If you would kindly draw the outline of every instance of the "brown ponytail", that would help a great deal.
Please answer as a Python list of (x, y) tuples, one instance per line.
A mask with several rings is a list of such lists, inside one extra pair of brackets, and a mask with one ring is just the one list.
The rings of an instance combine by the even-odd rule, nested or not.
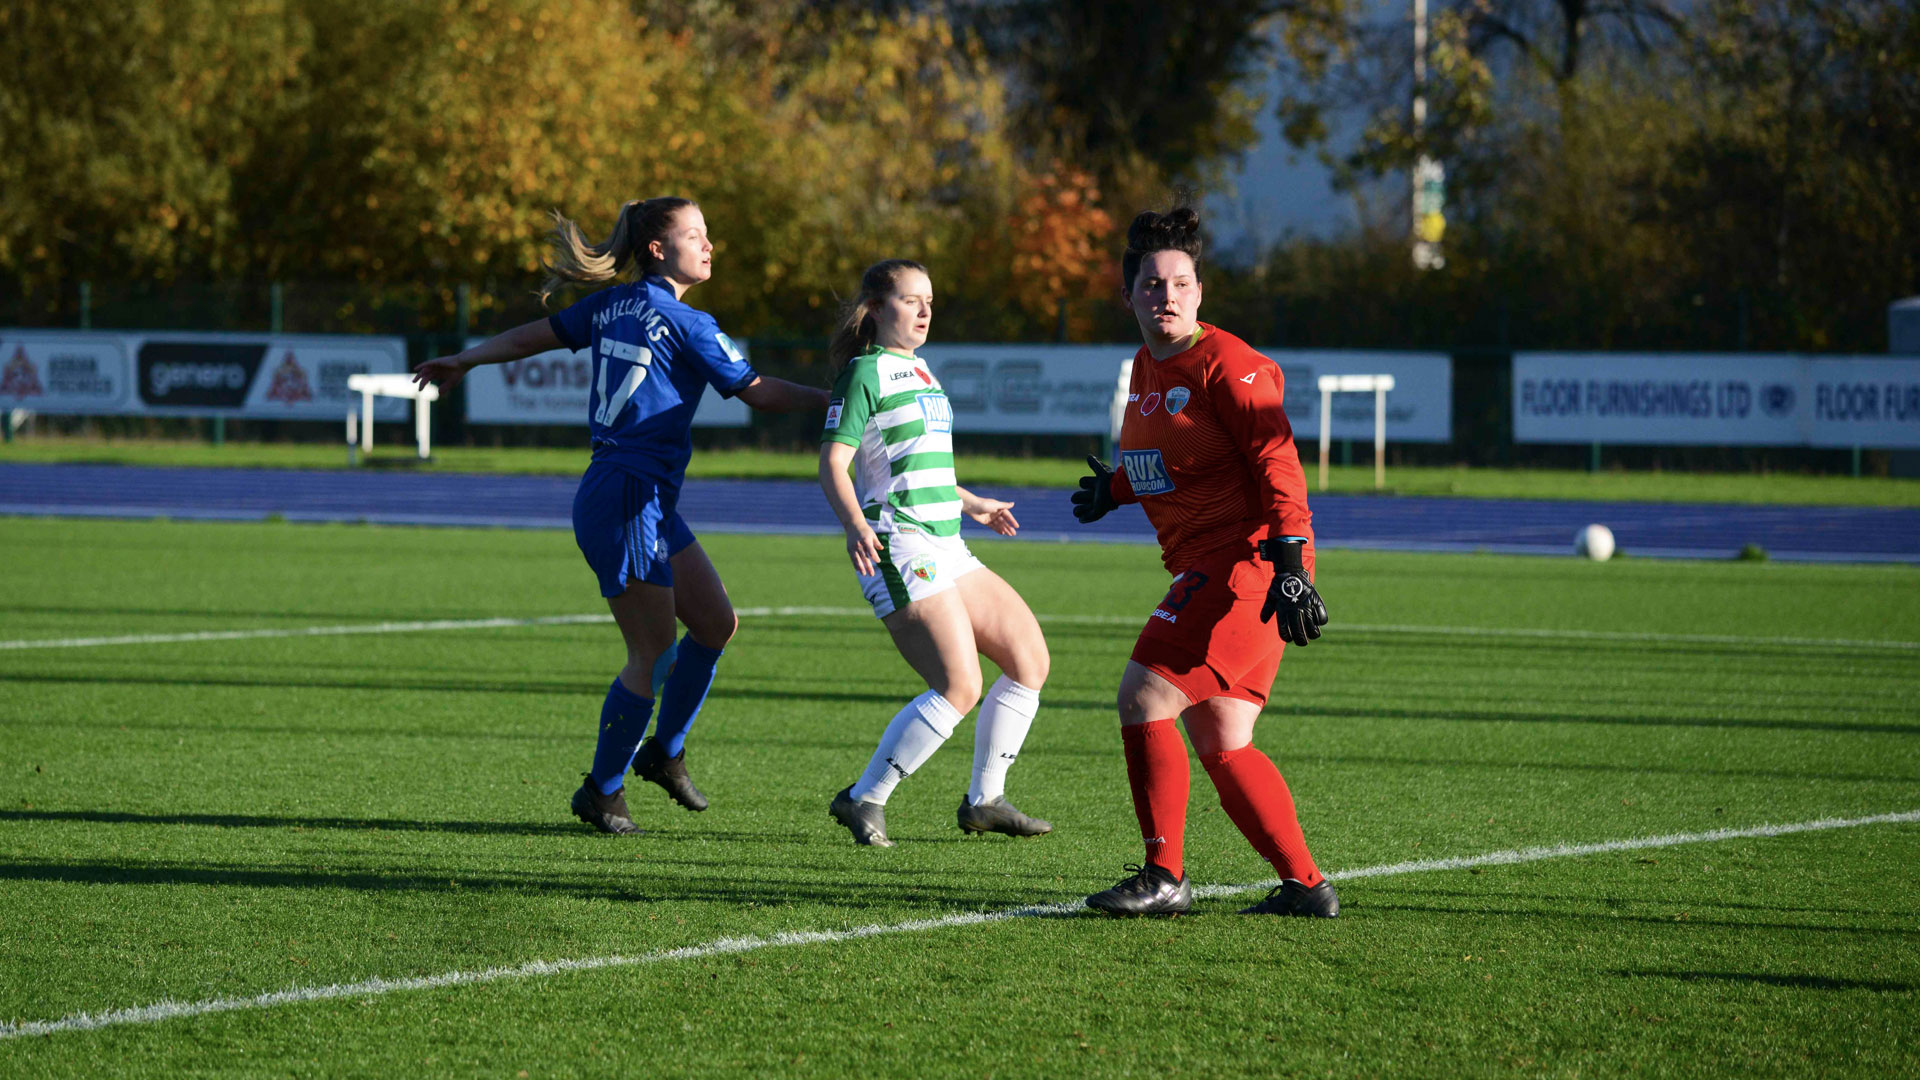
[(592, 285), (616, 279), (631, 263), (645, 273), (655, 264), (649, 249), (651, 242), (665, 240), (677, 212), (696, 203), (681, 197), (659, 197), (642, 201), (625, 202), (607, 239), (599, 244), (588, 243), (578, 226), (555, 210), (550, 212), (555, 225), (550, 235), (554, 258), (542, 266), (549, 274), (539, 293), (543, 304), (554, 291), (568, 284)]
[(829, 358), (834, 365), (842, 365), (871, 348), (875, 338), (875, 325), (871, 315), (874, 308), (894, 293), (898, 276), (907, 271), (927, 272), (923, 265), (907, 259), (889, 259), (869, 267), (862, 275), (860, 291), (857, 296), (842, 305), (828, 349)]

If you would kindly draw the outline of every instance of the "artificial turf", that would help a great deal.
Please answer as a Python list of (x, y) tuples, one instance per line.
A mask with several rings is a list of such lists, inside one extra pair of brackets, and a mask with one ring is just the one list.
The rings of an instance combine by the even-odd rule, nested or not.
[[(893, 850), (858, 849), (824, 813), (828, 798), (857, 774), (888, 716), (918, 685), (864, 614), (748, 614), (687, 759), (714, 809), (689, 815), (643, 784), (629, 790), (643, 837), (598, 837), (566, 813), (620, 649), (611, 625), (553, 625), (0, 650), (0, 1021), (47, 1021), (80, 1012), (707, 945), (721, 939), (857, 927), (1071, 900), (1111, 883), (1139, 853), (1110, 699), (1134, 632), (1166, 583), (1150, 548), (1008, 542), (976, 548), (1045, 617), (1054, 671), (1008, 794), (1057, 828), (1041, 839), (961, 838), (952, 816), (970, 764), (970, 723), (888, 805)], [(1236, 917), (1257, 893), (1215, 897), (1177, 921), (1046, 916), (0, 1040), (0, 1073), (12, 1075), (929, 1075), (1912, 1075), (1920, 1071), (1920, 824), (1897, 824), (1349, 880), (1335, 923)], [(1318, 571), (1334, 620), (1322, 642), (1290, 653), (1256, 741), (1288, 775), (1316, 856), (1332, 872), (1425, 858), (1920, 809), (1920, 579), (1915, 568), (1558, 560), (1327, 551)], [(562, 533), (0, 519), (0, 642), (595, 613), (602, 605), (570, 538)], [(832, 538), (703, 538), (743, 611), (796, 605), (855, 611), (859, 594)], [(1272, 875), (1234, 830), (1196, 767), (1186, 864), (1197, 883), (1254, 883)]]

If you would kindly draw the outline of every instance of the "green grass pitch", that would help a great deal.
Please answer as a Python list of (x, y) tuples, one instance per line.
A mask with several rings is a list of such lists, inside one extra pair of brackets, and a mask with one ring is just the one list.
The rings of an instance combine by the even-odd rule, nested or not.
[[(40, 1035), (0, 1027), (0, 1075), (984, 1076), (1913, 1076), (1920, 1066), (1920, 824), (1896, 823), (1346, 879), (1339, 921), (1279, 921), (1232, 914), (1259, 894), (1215, 895), (1175, 921), (1047, 915), (721, 951), (712, 944), (1071, 902), (1111, 883), (1140, 855), (1110, 699), (1135, 630), (1166, 584), (1151, 548), (983, 541), (976, 549), (1045, 616), (1055, 669), (1009, 795), (1057, 827), (1040, 839), (962, 838), (952, 816), (970, 766), (971, 722), (888, 806), (894, 850), (857, 849), (824, 812), (916, 683), (869, 615), (748, 615), (690, 744), (689, 764), (714, 808), (689, 815), (643, 784), (630, 790), (643, 837), (598, 837), (566, 813), (620, 649), (611, 625), (538, 625), (18, 649), (19, 641), (592, 614), (605, 609), (564, 533), (8, 520), (0, 535), (0, 1023), (15, 1025), (120, 1009), (618, 956), (652, 962), (381, 992)], [(1920, 810), (1920, 576), (1913, 568), (1395, 555), (1328, 550), (1318, 572), (1334, 620), (1322, 642), (1290, 652), (1256, 740), (1289, 778), (1314, 852), (1331, 873), (1415, 860)], [(837, 539), (705, 537), (741, 609), (860, 605)], [(1196, 766), (1187, 852), (1195, 884), (1252, 884), (1272, 876), (1232, 827)]]

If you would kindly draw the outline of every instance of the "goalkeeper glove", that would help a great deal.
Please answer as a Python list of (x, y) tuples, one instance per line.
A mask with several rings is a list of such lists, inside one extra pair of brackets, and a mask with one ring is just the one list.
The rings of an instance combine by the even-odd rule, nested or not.
[(1262, 623), (1278, 616), (1279, 636), (1287, 643), (1302, 646), (1321, 636), (1320, 627), (1328, 623), (1328, 612), (1303, 567), (1305, 540), (1298, 538), (1271, 538), (1260, 542), (1258, 548), (1261, 556), (1274, 565), (1275, 571), (1261, 615)]
[(1114, 470), (1094, 456), (1089, 454), (1087, 461), (1094, 474), (1082, 477), (1079, 482), (1080, 490), (1072, 494), (1073, 514), (1081, 524), (1094, 522), (1118, 506), (1111, 492), (1111, 480)]

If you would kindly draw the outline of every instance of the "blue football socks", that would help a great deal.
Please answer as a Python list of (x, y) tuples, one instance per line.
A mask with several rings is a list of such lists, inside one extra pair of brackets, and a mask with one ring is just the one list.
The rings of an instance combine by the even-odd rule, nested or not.
[(686, 735), (696, 719), (714, 680), (717, 663), (724, 652), (704, 646), (687, 633), (679, 642), (677, 659), (662, 690), (659, 722), (654, 735), (668, 758), (678, 756), (683, 750)]
[(625, 774), (646, 731), (654, 706), (654, 700), (635, 695), (616, 678), (610, 687), (603, 705), (597, 743), (592, 766), (592, 777), (602, 795), (609, 795), (623, 787)]

